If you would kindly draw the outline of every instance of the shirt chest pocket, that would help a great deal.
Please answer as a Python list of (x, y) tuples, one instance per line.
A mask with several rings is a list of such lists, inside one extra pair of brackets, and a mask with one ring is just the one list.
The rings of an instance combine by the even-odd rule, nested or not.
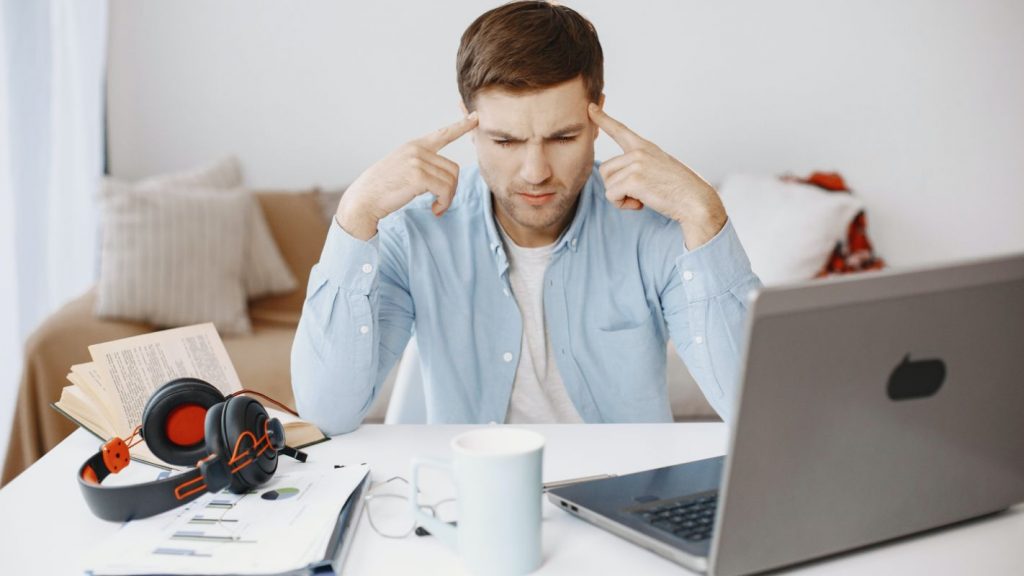
[(652, 421), (661, 419), (661, 413), (667, 401), (665, 397), (665, 346), (655, 325), (655, 317), (650, 314), (642, 322), (612, 330), (600, 329), (592, 331), (597, 355), (591, 376), (593, 380), (602, 390), (601, 394), (605, 400), (605, 417), (614, 421)]
[(640, 319), (630, 318), (617, 318), (600, 326), (594, 331), (594, 335), (600, 348), (613, 354), (617, 351), (631, 351), (647, 349), (656, 349), (660, 346), (659, 342), (658, 333), (654, 324), (654, 319), (648, 309), (646, 316)]

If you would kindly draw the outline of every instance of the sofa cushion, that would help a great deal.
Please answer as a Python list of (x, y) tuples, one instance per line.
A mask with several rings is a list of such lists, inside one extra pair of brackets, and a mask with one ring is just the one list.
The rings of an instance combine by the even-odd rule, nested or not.
[[(263, 212), (257, 209), (249, 213), (246, 225), (246, 252), (243, 273), (243, 284), (248, 298), (259, 298), (267, 295), (291, 292), (299, 286), (283, 259), (272, 236)], [(147, 193), (159, 193), (170, 190), (199, 187), (221, 190), (232, 190), (242, 186), (241, 170), (237, 159), (231, 155), (212, 163), (185, 171), (159, 175), (130, 183), (107, 177), (103, 180), (102, 193), (104, 197), (127, 191), (135, 191)]]
[(328, 232), (328, 222), (322, 217), (318, 190), (304, 192), (257, 191), (256, 195), (273, 238), (291, 273), (296, 280), (296, 288), (284, 294), (265, 297), (251, 302), (249, 308), (250, 317), (255, 321), (276, 322), (297, 325), (302, 309), (310, 270), (318, 261)]
[(101, 265), (96, 313), (103, 318), (141, 321), (160, 327), (180, 326), (211, 321), (222, 335), (250, 332), (246, 295), (242, 279), (246, 245), (246, 231), (251, 212), (260, 210), (251, 194), (242, 190), (230, 191), (196, 188), (166, 189), (158, 194), (126, 189), (104, 197)]

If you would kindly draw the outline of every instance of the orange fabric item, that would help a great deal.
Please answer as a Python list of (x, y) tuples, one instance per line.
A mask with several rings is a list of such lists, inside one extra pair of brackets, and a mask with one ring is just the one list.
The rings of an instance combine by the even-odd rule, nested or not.
[(841, 175), (836, 172), (813, 172), (809, 177), (803, 180), (804, 183), (811, 184), (830, 191), (849, 191)]

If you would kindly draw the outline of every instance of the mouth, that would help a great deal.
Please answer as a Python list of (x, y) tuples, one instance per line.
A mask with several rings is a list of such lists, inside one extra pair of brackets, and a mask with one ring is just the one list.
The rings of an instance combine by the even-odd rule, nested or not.
[(541, 194), (538, 195), (522, 193), (517, 193), (518, 196), (523, 199), (523, 201), (532, 206), (539, 206), (547, 204), (554, 199), (556, 195), (555, 193)]

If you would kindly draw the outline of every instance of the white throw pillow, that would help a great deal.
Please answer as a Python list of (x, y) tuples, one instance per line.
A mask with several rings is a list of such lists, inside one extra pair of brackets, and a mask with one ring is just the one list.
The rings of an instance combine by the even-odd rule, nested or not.
[(719, 190), (724, 205), (751, 263), (752, 269), (766, 285), (804, 281), (813, 278), (825, 265), (837, 242), (844, 238), (851, 221), (863, 207), (862, 201), (849, 193), (824, 191), (815, 186), (782, 181), (776, 177), (757, 175), (731, 175), (724, 180)]
[(102, 317), (146, 322), (159, 327), (172, 327), (212, 321), (222, 334), (244, 334), (250, 332), (246, 294), (242, 282), (246, 249), (246, 232), (251, 211), (258, 208), (251, 193), (241, 190), (191, 188), (165, 191), (159, 194), (130, 189), (103, 197), (103, 237), (96, 314)]
[[(243, 272), (243, 282), (247, 297), (253, 299), (265, 296), (290, 292), (297, 288), (297, 282), (275, 243), (265, 217), (257, 203), (253, 203), (254, 209), (248, 210), (246, 232), (246, 257)], [(240, 187), (242, 178), (238, 161), (235, 157), (229, 156), (208, 165), (187, 171), (157, 176), (131, 183), (109, 178), (104, 178), (102, 194), (106, 196), (131, 190), (152, 193), (160, 193), (188, 187), (200, 187), (212, 189), (231, 189)]]

